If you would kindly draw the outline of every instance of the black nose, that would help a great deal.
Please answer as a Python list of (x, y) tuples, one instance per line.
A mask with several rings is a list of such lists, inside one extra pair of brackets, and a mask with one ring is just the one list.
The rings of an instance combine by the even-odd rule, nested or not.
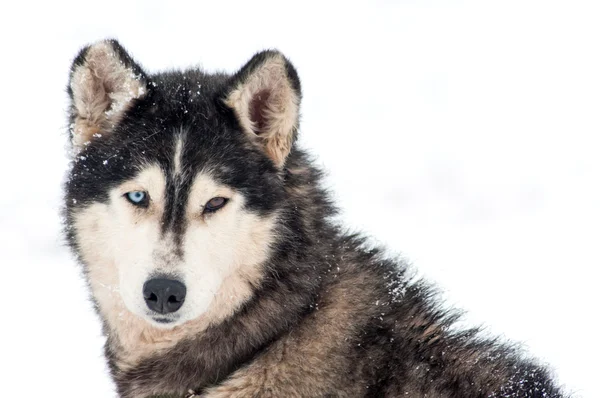
[(176, 280), (157, 278), (146, 281), (143, 287), (143, 296), (148, 307), (152, 310), (161, 314), (166, 314), (176, 312), (183, 304), (186, 294), (186, 288), (184, 284)]

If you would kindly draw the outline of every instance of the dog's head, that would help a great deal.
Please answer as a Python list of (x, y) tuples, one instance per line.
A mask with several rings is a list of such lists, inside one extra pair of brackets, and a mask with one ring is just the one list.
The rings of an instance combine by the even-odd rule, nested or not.
[(285, 57), (273, 50), (257, 54), (233, 77), (223, 74), (209, 75), (197, 70), (148, 75), (116, 41), (108, 40), (86, 47), (74, 61), (69, 82), (71, 135), (74, 158), (71, 173), (66, 185), (66, 219), (68, 240), (84, 266), (96, 302), (105, 319), (118, 319), (125, 311), (157, 328), (171, 328), (202, 316), (215, 302), (230, 311), (240, 305), (261, 277), (261, 268), (278, 236), (278, 221), (285, 192), (283, 179), (286, 160), (295, 141), (299, 114), (300, 84), (295, 70)]

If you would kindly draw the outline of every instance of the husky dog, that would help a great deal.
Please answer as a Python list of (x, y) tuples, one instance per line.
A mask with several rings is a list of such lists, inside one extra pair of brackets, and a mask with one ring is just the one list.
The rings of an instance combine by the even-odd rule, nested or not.
[(406, 264), (386, 257), (380, 249), (370, 247), (362, 236), (347, 234), (331, 219), (337, 213), (309, 156), (296, 145), (301, 95), (300, 80), (292, 64), (278, 51), (259, 52), (235, 74), (210, 74), (198, 69), (147, 74), (115, 40), (105, 40), (84, 48), (73, 62), (68, 86), (70, 130), (74, 158), (65, 188), (65, 230), (70, 246), (81, 263), (107, 338), (105, 354), (120, 397), (433, 397), (565, 397), (544, 367), (525, 357), (511, 345), (481, 337), (477, 330), (457, 330), (455, 313), (442, 309), (428, 285), (410, 277)]

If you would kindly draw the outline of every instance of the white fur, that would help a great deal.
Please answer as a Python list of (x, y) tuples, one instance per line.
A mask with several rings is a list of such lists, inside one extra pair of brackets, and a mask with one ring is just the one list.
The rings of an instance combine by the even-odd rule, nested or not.
[(183, 137), (183, 132), (176, 136), (176, 141), (174, 154), (173, 161), (173, 175), (177, 177), (181, 175), (182, 169), (181, 171), (181, 166), (183, 151), (184, 138)]
[[(186, 211), (187, 227), (183, 241), (183, 257), (177, 257), (172, 235), (160, 236), (160, 224), (164, 207), (165, 176), (158, 165), (149, 165), (134, 178), (113, 189), (108, 204), (95, 203), (77, 212), (75, 225), (77, 240), (93, 293), (102, 315), (124, 348), (123, 361), (131, 363), (153, 351), (171, 346), (181, 339), (227, 317), (249, 298), (252, 291), (251, 286), (259, 283), (262, 276), (260, 264), (267, 258), (273, 236), (275, 217), (260, 217), (243, 209), (244, 199), (242, 195), (225, 186), (220, 185), (206, 173), (197, 174), (191, 188)], [(182, 308), (171, 316), (172, 322), (166, 325), (155, 321), (143, 298), (142, 290), (145, 282), (155, 273), (169, 273), (179, 275), (187, 288), (187, 295)], [(124, 198), (124, 194), (135, 189), (149, 192), (151, 200), (148, 209), (136, 208)], [(214, 214), (202, 215), (203, 205), (212, 198), (219, 196), (229, 198), (227, 205)]]

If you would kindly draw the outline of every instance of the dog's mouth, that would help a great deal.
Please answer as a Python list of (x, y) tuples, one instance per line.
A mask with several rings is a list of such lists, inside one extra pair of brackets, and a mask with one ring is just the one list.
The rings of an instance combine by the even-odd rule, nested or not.
[(176, 325), (179, 318), (177, 317), (170, 317), (158, 316), (155, 314), (149, 314), (149, 316), (148, 316), (156, 326), (160, 327), (164, 327), (168, 328), (172, 327)]
[(167, 318), (157, 317), (152, 317), (152, 318), (155, 322), (163, 324), (167, 324), (175, 322), (175, 320)]

